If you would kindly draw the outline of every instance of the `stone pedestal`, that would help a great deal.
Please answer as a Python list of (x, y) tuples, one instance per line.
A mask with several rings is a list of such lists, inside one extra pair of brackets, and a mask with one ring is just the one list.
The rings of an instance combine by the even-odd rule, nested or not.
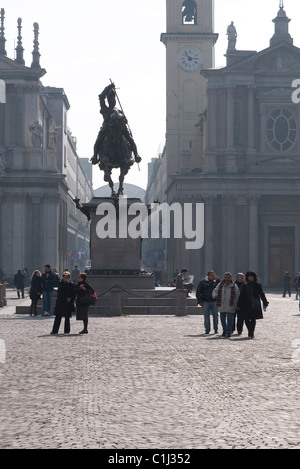
[(187, 293), (185, 289), (177, 289), (176, 292), (177, 299), (176, 316), (185, 316), (188, 314), (187, 309)]
[(56, 159), (57, 157), (56, 150), (53, 148), (48, 148), (46, 152), (46, 171), (55, 172), (57, 171), (57, 163)]
[[(140, 199), (122, 198), (115, 202), (113, 198), (100, 198), (94, 197), (91, 201), (83, 206), (89, 210), (91, 216), (90, 237), (91, 269), (88, 276), (92, 285), (99, 293), (104, 292), (113, 287), (117, 287), (123, 289), (147, 289), (155, 288), (155, 278), (151, 275), (141, 275), (141, 246), (142, 240), (141, 236), (133, 237), (137, 230), (133, 231), (129, 228), (131, 223), (134, 225), (138, 215), (135, 211), (141, 203), (141, 208), (145, 208)], [(130, 208), (134, 214), (130, 215)]]
[(39, 148), (33, 147), (28, 152), (29, 170), (42, 170), (43, 168), (43, 153), (42, 148)]

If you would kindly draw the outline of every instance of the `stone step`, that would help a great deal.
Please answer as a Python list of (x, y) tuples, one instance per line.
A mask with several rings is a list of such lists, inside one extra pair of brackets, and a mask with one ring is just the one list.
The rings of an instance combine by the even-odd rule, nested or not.
[[(163, 306), (159, 304), (155, 305), (134, 305), (122, 305), (122, 314), (127, 315), (172, 315), (176, 315), (176, 304), (172, 305), (165, 305)], [(94, 306), (90, 306), (89, 311), (90, 316), (110, 316), (110, 309), (109, 305), (96, 305)], [(187, 307), (188, 315), (197, 315), (202, 314), (202, 308), (192, 305)], [(30, 314), (30, 306), (16, 306), (16, 314)], [(42, 314), (42, 308), (40, 305), (37, 309), (38, 314)], [(76, 312), (72, 314), (75, 316)]]
[[(128, 298), (122, 299), (122, 304), (125, 306), (131, 306), (129, 305), (136, 306), (172, 306), (172, 305), (176, 306), (177, 301), (176, 297), (168, 298), (132, 298)], [(197, 306), (197, 300), (194, 298), (187, 298), (187, 305), (193, 306)], [(101, 304), (103, 300), (100, 299)]]
[[(169, 295), (165, 296), (161, 296), (161, 292), (165, 289), (145, 290), (141, 291), (137, 289), (137, 296), (132, 296), (131, 293), (135, 295), (134, 291), (130, 291), (130, 295), (122, 296), (122, 308), (142, 308), (146, 312), (148, 307), (152, 309), (155, 308), (176, 308), (177, 300), (176, 291), (173, 289), (167, 289), (174, 291)], [(92, 308), (105, 308), (106, 310), (110, 310), (111, 298), (111, 294), (100, 297), (95, 306), (90, 306), (90, 311), (92, 314)], [(27, 306), (23, 305), (16, 306), (16, 314), (30, 314), (30, 301)], [(193, 297), (188, 297), (186, 300), (187, 307), (193, 307), (197, 308), (197, 299)], [(38, 303), (37, 311), (40, 315), (43, 310), (43, 304), (41, 299)], [(52, 299), (52, 305), (51, 312), (53, 313), (56, 301), (56, 296), (54, 295)]]
[[(123, 306), (122, 309), (122, 314), (133, 315), (176, 315), (176, 306)], [(197, 306), (191, 306), (187, 308), (187, 315), (197, 315), (202, 314), (202, 309)]]
[[(176, 306), (123, 306), (121, 315), (163, 315), (176, 315)], [(89, 308), (89, 316), (111, 316), (110, 312), (110, 308), (106, 308), (105, 306), (94, 306)], [(202, 308), (197, 306), (188, 306), (187, 309), (187, 315), (203, 315)]]

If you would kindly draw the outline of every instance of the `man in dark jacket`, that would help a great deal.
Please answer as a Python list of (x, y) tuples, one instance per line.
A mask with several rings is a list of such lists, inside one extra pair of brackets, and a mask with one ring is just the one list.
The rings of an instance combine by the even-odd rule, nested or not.
[(292, 279), (291, 275), (290, 275), (287, 270), (284, 275), (283, 280), (284, 289), (283, 294), (282, 296), (285, 297), (287, 292), (288, 292), (290, 298), (291, 296), (291, 285), (290, 283)]
[(58, 286), (57, 298), (54, 313), (56, 317), (54, 322), (53, 327), (51, 334), (57, 334), (60, 326), (62, 317), (65, 317), (64, 332), (66, 334), (70, 333), (70, 320), (73, 311), (75, 311), (74, 301), (76, 295), (75, 286), (73, 282), (71, 282), (71, 275), (69, 271), (65, 271), (62, 276), (62, 280)]
[(209, 334), (211, 329), (210, 320), (210, 312), (213, 317), (213, 324), (215, 333), (219, 332), (218, 331), (218, 309), (216, 305), (216, 300), (212, 298), (212, 293), (213, 291), (220, 281), (216, 275), (214, 271), (209, 271), (206, 277), (201, 280), (197, 288), (196, 295), (199, 305), (202, 306), (204, 317), (204, 323), (205, 333)]
[(49, 316), (50, 316), (52, 296), (53, 294), (54, 287), (57, 287), (60, 280), (58, 275), (54, 274), (51, 269), (51, 265), (47, 264), (45, 266), (45, 271), (42, 275), (42, 288), (43, 298), (44, 314), (42, 315)]

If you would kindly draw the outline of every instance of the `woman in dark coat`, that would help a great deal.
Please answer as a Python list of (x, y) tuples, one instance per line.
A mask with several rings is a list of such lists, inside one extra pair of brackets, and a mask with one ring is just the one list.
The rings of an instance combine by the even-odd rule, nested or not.
[(17, 291), (18, 299), (20, 299), (20, 293), (22, 294), (22, 298), (24, 298), (25, 279), (25, 274), (24, 276), (20, 268), (17, 273), (14, 277), (14, 286), (16, 287)]
[(248, 330), (248, 337), (254, 338), (254, 332), (256, 324), (256, 319), (263, 319), (263, 314), (261, 306), (261, 300), (263, 303), (264, 309), (268, 306), (268, 302), (265, 295), (261, 284), (257, 282), (257, 277), (256, 272), (250, 271), (246, 273), (246, 284), (242, 287), (238, 301), (237, 307), (241, 312)]
[(88, 322), (88, 315), (89, 305), (83, 304), (81, 300), (83, 298), (87, 295), (91, 295), (95, 292), (93, 288), (87, 281), (87, 275), (83, 272), (78, 273), (78, 282), (76, 285), (76, 297), (77, 295), (76, 304), (76, 320), (83, 320), (84, 329), (79, 333), (82, 334), (88, 333), (88, 328), (87, 330)]
[(75, 295), (75, 285), (71, 281), (71, 273), (67, 271), (63, 273), (62, 279), (58, 286), (57, 297), (54, 314), (56, 315), (51, 334), (57, 334), (59, 329), (62, 317), (65, 317), (64, 330), (64, 334), (70, 333), (70, 320), (72, 313), (75, 309), (74, 305)]
[(35, 270), (32, 274), (31, 279), (30, 292), (29, 294), (31, 301), (30, 316), (36, 316), (37, 314), (37, 305), (38, 301), (41, 297), (42, 291), (42, 275), (40, 271), (39, 270)]

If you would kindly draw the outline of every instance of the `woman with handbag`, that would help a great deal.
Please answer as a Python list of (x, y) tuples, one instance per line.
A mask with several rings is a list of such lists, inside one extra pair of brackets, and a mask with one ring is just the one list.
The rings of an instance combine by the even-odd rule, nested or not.
[(242, 288), (240, 294), (237, 305), (238, 310), (240, 311), (245, 321), (248, 331), (248, 338), (254, 338), (254, 332), (256, 324), (256, 319), (263, 319), (263, 314), (261, 306), (261, 301), (262, 301), (264, 309), (265, 310), (269, 304), (263, 291), (262, 285), (257, 282), (257, 275), (254, 271), (250, 271), (246, 273), (245, 278), (246, 282)]
[(76, 320), (82, 320), (84, 327), (82, 331), (78, 334), (84, 334), (88, 333), (88, 328), (87, 330), (88, 322), (88, 316), (89, 306), (94, 303), (93, 294), (94, 296), (94, 290), (92, 286), (87, 282), (87, 274), (81, 271), (78, 275), (78, 282), (76, 285), (76, 297), (77, 295), (76, 304)]
[(62, 317), (65, 317), (64, 329), (64, 333), (66, 334), (70, 333), (70, 319), (72, 314), (75, 310), (74, 302), (75, 298), (75, 286), (73, 282), (71, 282), (71, 276), (70, 272), (66, 271), (62, 274), (62, 279), (59, 283), (57, 293), (57, 297), (54, 314), (56, 315), (51, 334), (57, 334), (60, 326)]

